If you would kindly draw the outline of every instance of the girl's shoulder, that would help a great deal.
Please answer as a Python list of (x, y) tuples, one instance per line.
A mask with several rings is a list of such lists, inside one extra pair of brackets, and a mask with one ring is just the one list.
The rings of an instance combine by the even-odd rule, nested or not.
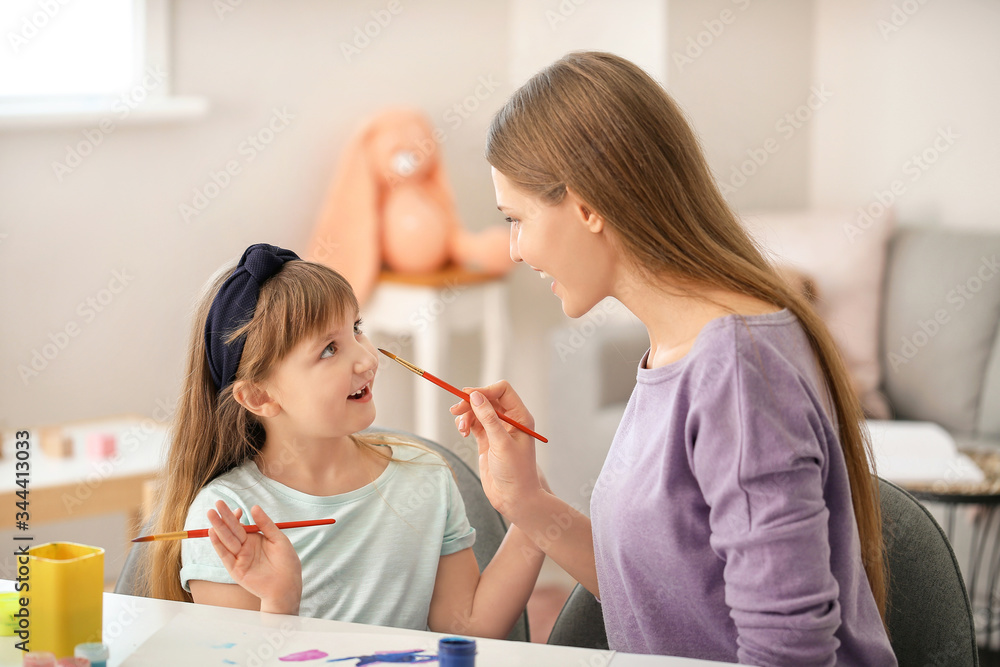
[(201, 488), (196, 497), (196, 502), (208, 498), (218, 499), (223, 498), (237, 499), (241, 497), (245, 491), (259, 484), (263, 476), (253, 461), (250, 459), (226, 472), (219, 475), (211, 480)]
[(254, 483), (260, 480), (262, 476), (258, 468), (252, 459), (248, 459), (241, 464), (219, 475), (206, 484), (204, 488), (217, 487), (237, 488), (244, 487), (249, 483)]
[(252, 459), (214, 478), (200, 489), (188, 509), (186, 528), (195, 527), (204, 527), (206, 511), (215, 507), (216, 501), (223, 500), (234, 511), (238, 508), (243, 509), (245, 516), (249, 517), (249, 508), (258, 501), (253, 489), (260, 484), (261, 475)]

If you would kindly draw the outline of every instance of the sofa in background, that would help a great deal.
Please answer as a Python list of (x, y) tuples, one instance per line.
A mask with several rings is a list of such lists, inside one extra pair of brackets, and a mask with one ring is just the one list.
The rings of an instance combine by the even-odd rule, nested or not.
[(940, 424), (952, 434), (961, 450), (988, 447), (1000, 448), (1000, 236), (938, 229), (902, 229), (893, 234), (888, 248), (880, 338), (883, 377), (881, 385), (895, 419), (930, 421)]

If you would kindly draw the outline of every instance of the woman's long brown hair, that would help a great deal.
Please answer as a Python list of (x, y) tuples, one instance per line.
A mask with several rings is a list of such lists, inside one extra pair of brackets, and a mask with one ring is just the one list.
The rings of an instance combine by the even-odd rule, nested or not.
[(869, 467), (871, 448), (862, 408), (841, 355), (825, 325), (806, 300), (781, 279), (746, 232), (717, 187), (695, 135), (678, 105), (654, 80), (633, 63), (607, 52), (570, 53), (528, 80), (495, 115), (488, 133), (486, 152), (487, 161), (520, 189), (541, 198), (546, 204), (559, 204), (569, 187), (605, 220), (626, 258), (654, 284), (692, 284), (751, 296), (792, 312), (805, 331), (829, 391), (846, 462), (865, 572), (884, 623), (888, 575), (884, 555), (878, 484)]
[[(217, 393), (209, 371), (204, 342), (205, 323), (213, 299), (236, 265), (232, 263), (216, 272), (200, 299), (193, 321), (185, 376), (170, 434), (171, 444), (166, 465), (158, 481), (154, 534), (183, 530), (189, 507), (200, 490), (210, 481), (256, 456), (263, 448), (265, 432), (256, 417), (235, 400), (231, 384)], [(253, 318), (231, 336), (247, 336), (235, 379), (257, 384), (264, 382), (275, 365), (300, 341), (325, 329), (333, 322), (353, 321), (359, 305), (350, 285), (340, 274), (325, 266), (307, 261), (290, 261), (262, 285)], [(148, 550), (141, 565), (137, 585), (147, 594), (163, 599), (192, 601), (191, 595), (183, 589), (179, 576), (181, 565), (181, 541), (155, 541), (140, 547)], [(423, 447), (389, 434), (352, 435), (355, 444), (382, 458), (395, 461), (385, 444)]]

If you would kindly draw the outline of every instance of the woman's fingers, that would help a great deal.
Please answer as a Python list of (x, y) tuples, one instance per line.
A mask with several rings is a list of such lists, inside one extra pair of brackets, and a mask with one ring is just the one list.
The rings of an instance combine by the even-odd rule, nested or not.
[(464, 400), (451, 406), (450, 411), (455, 417), (455, 427), (465, 438), (471, 434), (479, 440), (480, 450), (490, 444), (481, 440), (485, 434), (502, 432), (513, 435), (514, 427), (507, 427), (497, 415), (501, 414), (530, 428), (534, 428), (534, 420), (515, 391), (505, 379), (484, 387), (465, 387), (464, 391), (469, 394), (478, 393), (487, 399), (487, 403), (491, 405), (490, 411), (497, 423), (496, 430), (477, 428), (481, 421), (480, 412)]
[[(505, 428), (505, 424), (498, 416), (496, 411), (491, 403), (483, 394), (478, 391), (473, 391), (470, 396), (473, 410), (477, 419), (478, 426), (482, 428), (489, 439), (491, 444), (495, 444), (505, 438), (509, 438), (509, 434)], [(477, 425), (471, 425), (475, 430)]]
[(473, 391), (477, 391), (484, 395), (493, 405), (495, 410), (530, 428), (534, 428), (534, 419), (510, 384), (505, 379), (482, 388), (474, 387), (464, 389), (470, 396)]

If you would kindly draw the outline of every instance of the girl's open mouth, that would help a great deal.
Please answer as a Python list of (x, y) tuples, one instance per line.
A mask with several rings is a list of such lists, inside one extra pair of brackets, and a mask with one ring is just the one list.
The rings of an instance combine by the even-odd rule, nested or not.
[(350, 400), (364, 400), (370, 396), (370, 385), (366, 385), (361, 389), (347, 398)]

